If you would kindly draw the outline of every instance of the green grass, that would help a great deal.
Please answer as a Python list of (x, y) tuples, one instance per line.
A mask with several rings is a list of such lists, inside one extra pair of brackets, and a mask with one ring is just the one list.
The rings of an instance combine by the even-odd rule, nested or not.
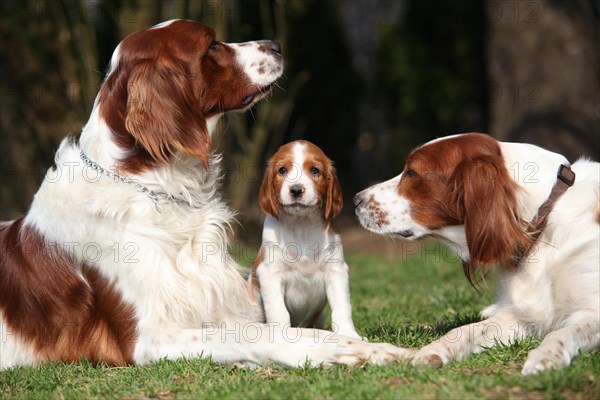
[[(430, 367), (415, 367), (401, 363), (385, 366), (366, 366), (358, 369), (341, 366), (314, 369), (304, 368), (287, 370), (263, 367), (253, 370), (212, 365), (208, 360), (193, 359), (174, 362), (164, 360), (147, 367), (112, 368), (90, 364), (85, 361), (78, 365), (43, 365), (37, 368), (21, 367), (0, 372), (0, 397), (37, 398), (166, 398), (342, 398), (567, 398), (600, 399), (600, 354), (581, 354), (569, 368), (526, 377), (519, 374), (528, 351), (539, 343), (533, 340), (525, 340), (508, 347), (498, 347), (436, 370)], [(351, 284), (355, 323), (360, 332), (372, 341), (384, 341), (407, 347), (421, 346), (439, 337), (452, 327), (477, 320), (478, 311), (490, 303), (492, 290), (484, 288), (477, 292), (469, 286), (462, 274), (461, 267), (458, 263), (435, 259), (432, 255), (415, 256), (403, 261), (388, 261), (378, 256), (346, 254), (351, 270)]]

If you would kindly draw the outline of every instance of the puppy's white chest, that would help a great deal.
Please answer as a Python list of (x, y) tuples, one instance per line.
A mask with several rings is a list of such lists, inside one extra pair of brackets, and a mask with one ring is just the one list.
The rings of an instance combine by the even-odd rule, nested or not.
[(288, 257), (283, 260), (283, 273), (289, 276), (289, 280), (297, 279), (302, 275), (306, 277), (313, 275), (323, 275), (324, 272), (321, 263), (319, 263), (317, 258), (312, 254), (302, 254), (300, 253), (296, 256)]
[(286, 307), (290, 313), (291, 321), (294, 326), (309, 326), (304, 324), (312, 319), (314, 315), (322, 311), (327, 301), (326, 292), (325, 274), (318, 269), (314, 270), (314, 264), (312, 267), (308, 265), (303, 269), (291, 269), (285, 272), (283, 278), (283, 288), (284, 300)]

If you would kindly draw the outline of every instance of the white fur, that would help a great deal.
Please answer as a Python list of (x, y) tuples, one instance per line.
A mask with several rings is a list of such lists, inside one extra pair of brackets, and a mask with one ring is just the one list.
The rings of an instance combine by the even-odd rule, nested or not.
[[(256, 270), (257, 277), (260, 283), (262, 300), (267, 323), (285, 326), (310, 326), (311, 320), (316, 314), (321, 314), (316, 324), (318, 328), (323, 328), (324, 318), (322, 312), (327, 301), (332, 309), (332, 327), (334, 332), (354, 338), (360, 338), (353, 324), (349, 288), (349, 269), (344, 259), (341, 238), (324, 222), (321, 209), (318, 204), (325, 205), (325, 199), (319, 199), (313, 180), (309, 176), (310, 171), (303, 170), (305, 156), (306, 144), (296, 143), (293, 147), (294, 160), (292, 170), (288, 171), (279, 194), (282, 206), (278, 219), (268, 215), (264, 223), (262, 243), (263, 258)], [(292, 186), (301, 187), (304, 191), (300, 197), (294, 198), (290, 192)]]
[(166, 27), (179, 20), (177, 19), (173, 19), (165, 21), (164, 21), (155, 25), (148, 29), (157, 29), (161, 28)]
[(260, 49), (262, 44), (259, 40), (258, 42), (248, 42), (241, 44), (228, 43), (236, 52), (238, 62), (253, 83), (260, 86), (269, 85), (283, 73), (283, 64), (279, 61), (281, 57), (278, 57), (273, 54), (268, 54)]
[[(195, 356), (211, 357), (215, 362), (251, 365), (274, 363), (289, 366), (303, 365), (307, 360), (313, 365), (338, 363), (355, 364), (364, 362), (383, 363), (408, 356), (409, 352), (386, 344), (369, 344), (317, 330), (286, 329), (255, 323), (258, 317), (248, 299), (245, 282), (239, 272), (239, 267), (228, 253), (229, 229), (232, 213), (217, 192), (220, 177), (219, 157), (213, 155), (206, 170), (196, 158), (176, 155), (171, 163), (128, 178), (150, 189), (171, 194), (185, 201), (157, 205), (134, 185), (98, 175), (79, 158), (81, 148), (93, 160), (110, 170), (125, 152), (112, 141), (110, 130), (100, 116), (100, 105), (97, 101), (78, 143), (65, 138), (56, 154), (56, 168), (49, 170), (32, 204), (24, 224), (36, 228), (48, 245), (59, 244), (74, 258), (73, 268), (78, 272), (79, 261), (85, 261), (112, 283), (125, 302), (133, 306), (138, 323), (134, 357), (136, 363), (144, 364), (166, 357), (172, 359)], [(0, 312), (3, 339), (0, 343), (0, 369), (20, 364), (37, 364), (44, 361), (35, 356), (33, 345), (10, 333)], [(269, 73), (270, 83), (281, 75), (281, 70)], [(244, 61), (245, 73), (251, 73), (253, 67)], [(269, 66), (274, 58), (261, 52)], [(111, 63), (113, 67), (119, 63), (117, 51)], [(216, 118), (208, 124), (212, 130), (216, 125)], [(154, 27), (159, 29), (169, 26), (170, 22)], [(250, 41), (248, 48), (258, 48)]]
[[(377, 203), (375, 207), (371, 207), (363, 209), (357, 215), (362, 225), (366, 228), (376, 233), (383, 234), (397, 234), (404, 231), (409, 231), (413, 232), (415, 236), (423, 236), (429, 233), (427, 229), (415, 221), (410, 217), (410, 212), (411, 206), (408, 200), (397, 195), (396, 188), (403, 174), (400, 175), (372, 187), (364, 191), (365, 198), (374, 203)], [(387, 223), (383, 224), (380, 222), (377, 213), (384, 212), (386, 216)]]
[(33, 348), (14, 332), (10, 328), (4, 319), (3, 313), (0, 310), (0, 370), (19, 365), (28, 365), (37, 364), (42, 361)]
[[(315, 186), (313, 180), (309, 177), (308, 172), (303, 170), (305, 158), (305, 153), (306, 145), (302, 143), (295, 143), (293, 147), (294, 160), (292, 164), (292, 168), (286, 175), (279, 194), (283, 207), (291, 207), (287, 212), (296, 213), (302, 213), (305, 208), (294, 210), (292, 206), (295, 204), (306, 207), (309, 213), (315, 211), (308, 208), (317, 206), (320, 200), (317, 195)], [(300, 187), (304, 192), (299, 199), (295, 199), (292, 195), (290, 190), (292, 186)]]
[[(522, 372), (529, 374), (570, 364), (572, 359), (580, 350), (589, 351), (597, 349), (600, 344), (600, 230), (598, 222), (600, 191), (600, 164), (582, 159), (571, 165), (576, 177), (574, 186), (568, 189), (556, 203), (549, 217), (547, 226), (537, 241), (533, 250), (514, 272), (503, 272), (497, 301), (481, 313), (487, 320), (454, 329), (442, 338), (421, 349), (416, 355), (415, 362), (449, 362), (483, 350), (500, 342), (506, 344), (530, 334), (543, 340), (540, 346), (529, 353)], [(412, 230), (414, 234), (411, 239), (434, 235), (451, 244), (465, 261), (469, 260), (464, 226), (449, 226), (432, 232), (412, 220), (410, 211), (415, 205), (400, 197), (396, 189), (398, 178), (369, 188), (358, 195), (368, 203), (357, 206), (357, 215), (364, 226), (378, 233), (395, 233)], [(506, 166), (520, 187), (518, 193), (519, 213), (529, 221), (548, 196), (555, 182), (559, 165), (568, 162), (563, 156), (532, 145), (515, 143), (500, 143)], [(374, 200), (381, 211), (387, 213), (389, 224), (376, 225), (368, 206)]]

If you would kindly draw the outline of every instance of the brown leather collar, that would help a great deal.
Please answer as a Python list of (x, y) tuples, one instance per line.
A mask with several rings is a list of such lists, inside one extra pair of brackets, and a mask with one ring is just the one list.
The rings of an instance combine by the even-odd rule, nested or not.
[(561, 165), (558, 171), (557, 179), (548, 198), (539, 208), (537, 213), (530, 223), (527, 230), (532, 239), (531, 243), (527, 248), (521, 249), (519, 256), (515, 260), (514, 266), (518, 266), (522, 260), (526, 257), (537, 240), (546, 227), (549, 215), (553, 209), (554, 205), (559, 198), (574, 184), (576, 175), (575, 174), (568, 165)]
[(565, 165), (561, 165), (558, 172), (556, 181), (547, 200), (540, 206), (536, 215), (532, 220), (528, 228), (528, 231), (536, 241), (545, 228), (547, 224), (548, 217), (552, 210), (555, 203), (567, 189), (573, 185), (575, 181), (575, 173), (571, 170), (570, 166)]

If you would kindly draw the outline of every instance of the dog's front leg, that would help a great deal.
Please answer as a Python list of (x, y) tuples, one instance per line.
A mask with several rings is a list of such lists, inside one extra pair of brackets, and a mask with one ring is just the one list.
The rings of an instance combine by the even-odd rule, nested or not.
[(521, 323), (509, 312), (501, 312), (490, 318), (483, 321), (466, 325), (453, 329), (447, 333), (441, 338), (429, 344), (418, 351), (415, 356), (413, 362), (416, 364), (429, 364), (437, 367), (455, 360), (459, 360), (471, 354), (478, 353), (498, 343), (508, 344), (516, 339), (524, 337), (527, 333), (527, 326)]
[(386, 343), (367, 343), (320, 330), (293, 328), (282, 328), (273, 324), (247, 323), (207, 324), (201, 329), (173, 329), (169, 327), (155, 327), (152, 331), (142, 332), (135, 346), (134, 361), (139, 364), (145, 364), (165, 358), (170, 359), (178, 359), (184, 357), (210, 357), (215, 363), (257, 366), (272, 364), (290, 367), (304, 366), (307, 362), (312, 366), (337, 364), (360, 365), (367, 363), (383, 364), (402, 359), (408, 359), (414, 354), (412, 350), (398, 348)]
[(358, 339), (361, 339), (354, 326), (352, 318), (352, 311), (349, 287), (349, 269), (345, 261), (328, 266), (326, 278), (326, 291), (327, 297), (332, 313), (332, 330), (338, 334)]
[(285, 302), (284, 284), (282, 278), (282, 272), (278, 271), (274, 266), (262, 262), (256, 270), (259, 282), (266, 320), (269, 323), (276, 323), (283, 327), (288, 327), (292, 324), (290, 314), (286, 307)]
[(600, 323), (598, 314), (598, 310), (591, 310), (588, 312), (580, 312), (577, 318), (572, 319), (577, 322), (550, 333), (544, 338), (539, 347), (529, 352), (527, 359), (521, 372), (526, 375), (531, 374), (538, 373), (547, 369), (555, 368), (559, 368), (570, 364), (573, 357), (577, 355), (580, 350), (591, 351), (600, 346)]

